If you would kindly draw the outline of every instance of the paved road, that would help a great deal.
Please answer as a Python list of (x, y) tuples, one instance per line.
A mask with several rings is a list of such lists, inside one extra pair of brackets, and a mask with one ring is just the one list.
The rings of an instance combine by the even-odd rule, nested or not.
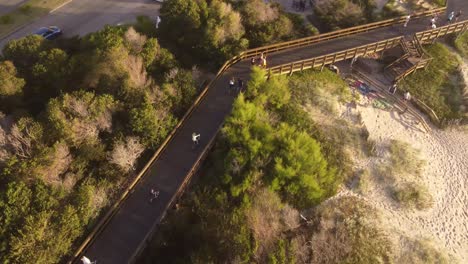
[(23, 3), (27, 1), (28, 0), (0, 0), (0, 16), (4, 15), (12, 11), (18, 7)]
[[(89, 246), (84, 253), (89, 258), (103, 264), (116, 264), (134, 262), (135, 254), (140, 245), (144, 245), (145, 236), (152, 230), (153, 224), (158, 223), (163, 216), (165, 207), (185, 178), (202, 151), (208, 144), (209, 140), (215, 136), (217, 130), (231, 110), (234, 97), (226, 92), (228, 81), (232, 76), (241, 77), (247, 81), (250, 70), (250, 62), (244, 60), (232, 66), (211, 86), (206, 96), (186, 121), (160, 156), (152, 165), (143, 178), (136, 186), (104, 229)], [(426, 30), (430, 18), (413, 19), (406, 29), (402, 25), (392, 26), (350, 36), (323, 42), (300, 48), (269, 54), (269, 65), (273, 66), (285, 63), (332, 53), (354, 47), (372, 43), (378, 41)], [(191, 135), (194, 131), (201, 134), (201, 141), (198, 149), (191, 150)], [(160, 190), (160, 197), (152, 203), (149, 202), (151, 188), (156, 188)]]
[[(30, 34), (40, 27), (54, 25), (60, 27), (64, 32), (64, 36), (68, 37), (76, 35), (82, 35), (99, 30), (106, 24), (115, 25), (119, 23), (134, 21), (135, 17), (139, 15), (146, 15), (152, 17), (158, 16), (161, 5), (151, 0), (73, 0), (73, 1), (54, 12), (40, 19), (25, 27), (4, 39), (0, 39), (0, 51), (9, 40), (20, 38)], [(2, 3), (11, 1), (7, 0), (0, 0), (0, 7), (2, 7)]]

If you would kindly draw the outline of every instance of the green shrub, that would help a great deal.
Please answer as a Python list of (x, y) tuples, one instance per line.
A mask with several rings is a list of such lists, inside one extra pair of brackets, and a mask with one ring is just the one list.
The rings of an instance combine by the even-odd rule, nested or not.
[(393, 173), (399, 174), (404, 173), (416, 176), (420, 175), (425, 162), (420, 159), (420, 152), (411, 147), (411, 145), (407, 143), (395, 140), (390, 140), (390, 162), (391, 166), (390, 168)]
[(446, 6), (447, 0), (430, 0), (429, 2), (434, 5), (441, 7), (442, 7)]
[(404, 183), (396, 186), (393, 191), (395, 200), (405, 207), (410, 208), (415, 208), (420, 210), (428, 208), (432, 206), (433, 202), (433, 198), (425, 187), (421, 185), (414, 183)]
[(432, 108), (440, 119), (448, 119), (459, 118), (463, 115), (461, 111), (462, 99), (461, 95), (463, 87), (459, 81), (455, 82), (451, 80), (460, 80), (458, 68), (459, 62), (456, 56), (442, 44), (437, 43), (425, 48), (433, 59), (424, 70), (419, 70), (405, 78), (400, 84), (403, 90), (407, 90), (416, 98), (422, 101)]
[(10, 15), (2, 15), (4, 16), (0, 16), (0, 24), (10, 24), (14, 22), (14, 20), (12, 16)]
[(21, 13), (26, 14), (30, 14), (32, 11), (32, 6), (28, 4), (24, 4), (26, 5), (22, 5), (19, 9)]
[(366, 16), (366, 6), (361, 5), (360, 1), (355, 2), (351, 0), (316, 0), (314, 7), (314, 12), (320, 21), (328, 30), (332, 30), (349, 27), (356, 26), (368, 22), (370, 18)]
[(380, 227), (380, 217), (372, 207), (357, 197), (344, 196), (332, 200), (319, 206), (316, 210), (313, 218), (316, 225), (310, 239), (311, 255), (312, 257), (310, 263), (391, 263), (394, 249), (388, 236)]
[(462, 34), (454, 39), (454, 45), (463, 57), (468, 57), (468, 32), (466, 32)]
[(441, 264), (458, 263), (449, 258), (445, 252), (436, 249), (432, 243), (428, 240), (408, 240), (405, 249), (397, 260), (397, 263), (403, 263), (426, 264)]

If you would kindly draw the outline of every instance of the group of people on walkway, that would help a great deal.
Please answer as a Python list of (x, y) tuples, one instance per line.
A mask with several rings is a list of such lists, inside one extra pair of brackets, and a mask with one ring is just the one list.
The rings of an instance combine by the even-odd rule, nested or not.
[(233, 92), (236, 94), (244, 91), (244, 82), (242, 78), (237, 78), (237, 81), (235, 77), (232, 77), (229, 81), (228, 94), (230, 94)]
[[(460, 10), (456, 13), (453, 11), (448, 14), (447, 19), (447, 24), (456, 23), (461, 16), (462, 15), (462, 11)], [(430, 24), (429, 28), (434, 29), (438, 28), (437, 27), (437, 25), (438, 15), (436, 14), (432, 16), (430, 20)], [(404, 21), (403, 27), (407, 27), (410, 20), (412, 16), (412, 14), (408, 14), (405, 18), (405, 23)]]
[[(453, 11), (452, 11), (448, 14), (446, 22), (448, 23), (446, 24), (456, 23), (461, 16), (462, 15), (462, 11), (460, 10), (456, 13)], [(435, 29), (437, 28), (437, 24), (436, 24), (439, 16), (435, 15), (430, 19), (430, 28)]]

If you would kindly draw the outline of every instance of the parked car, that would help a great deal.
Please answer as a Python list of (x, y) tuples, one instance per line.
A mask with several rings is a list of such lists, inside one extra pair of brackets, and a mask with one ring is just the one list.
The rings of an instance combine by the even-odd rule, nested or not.
[(62, 34), (62, 30), (56, 26), (51, 26), (47, 27), (42, 27), (37, 30), (34, 34), (37, 35), (39, 35), (43, 37), (48, 40), (52, 40), (57, 38), (58, 37)]

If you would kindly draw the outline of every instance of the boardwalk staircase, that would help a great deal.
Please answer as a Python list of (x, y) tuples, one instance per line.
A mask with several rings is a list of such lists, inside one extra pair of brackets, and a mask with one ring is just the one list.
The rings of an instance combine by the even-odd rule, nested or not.
[(405, 37), (400, 40), (400, 45), (404, 52), (404, 54), (400, 57), (385, 67), (384, 70), (385, 75), (388, 79), (392, 81), (397, 82), (401, 80), (418, 69), (425, 68), (432, 59), (423, 49), (417, 37), (413, 37), (411, 40)]

